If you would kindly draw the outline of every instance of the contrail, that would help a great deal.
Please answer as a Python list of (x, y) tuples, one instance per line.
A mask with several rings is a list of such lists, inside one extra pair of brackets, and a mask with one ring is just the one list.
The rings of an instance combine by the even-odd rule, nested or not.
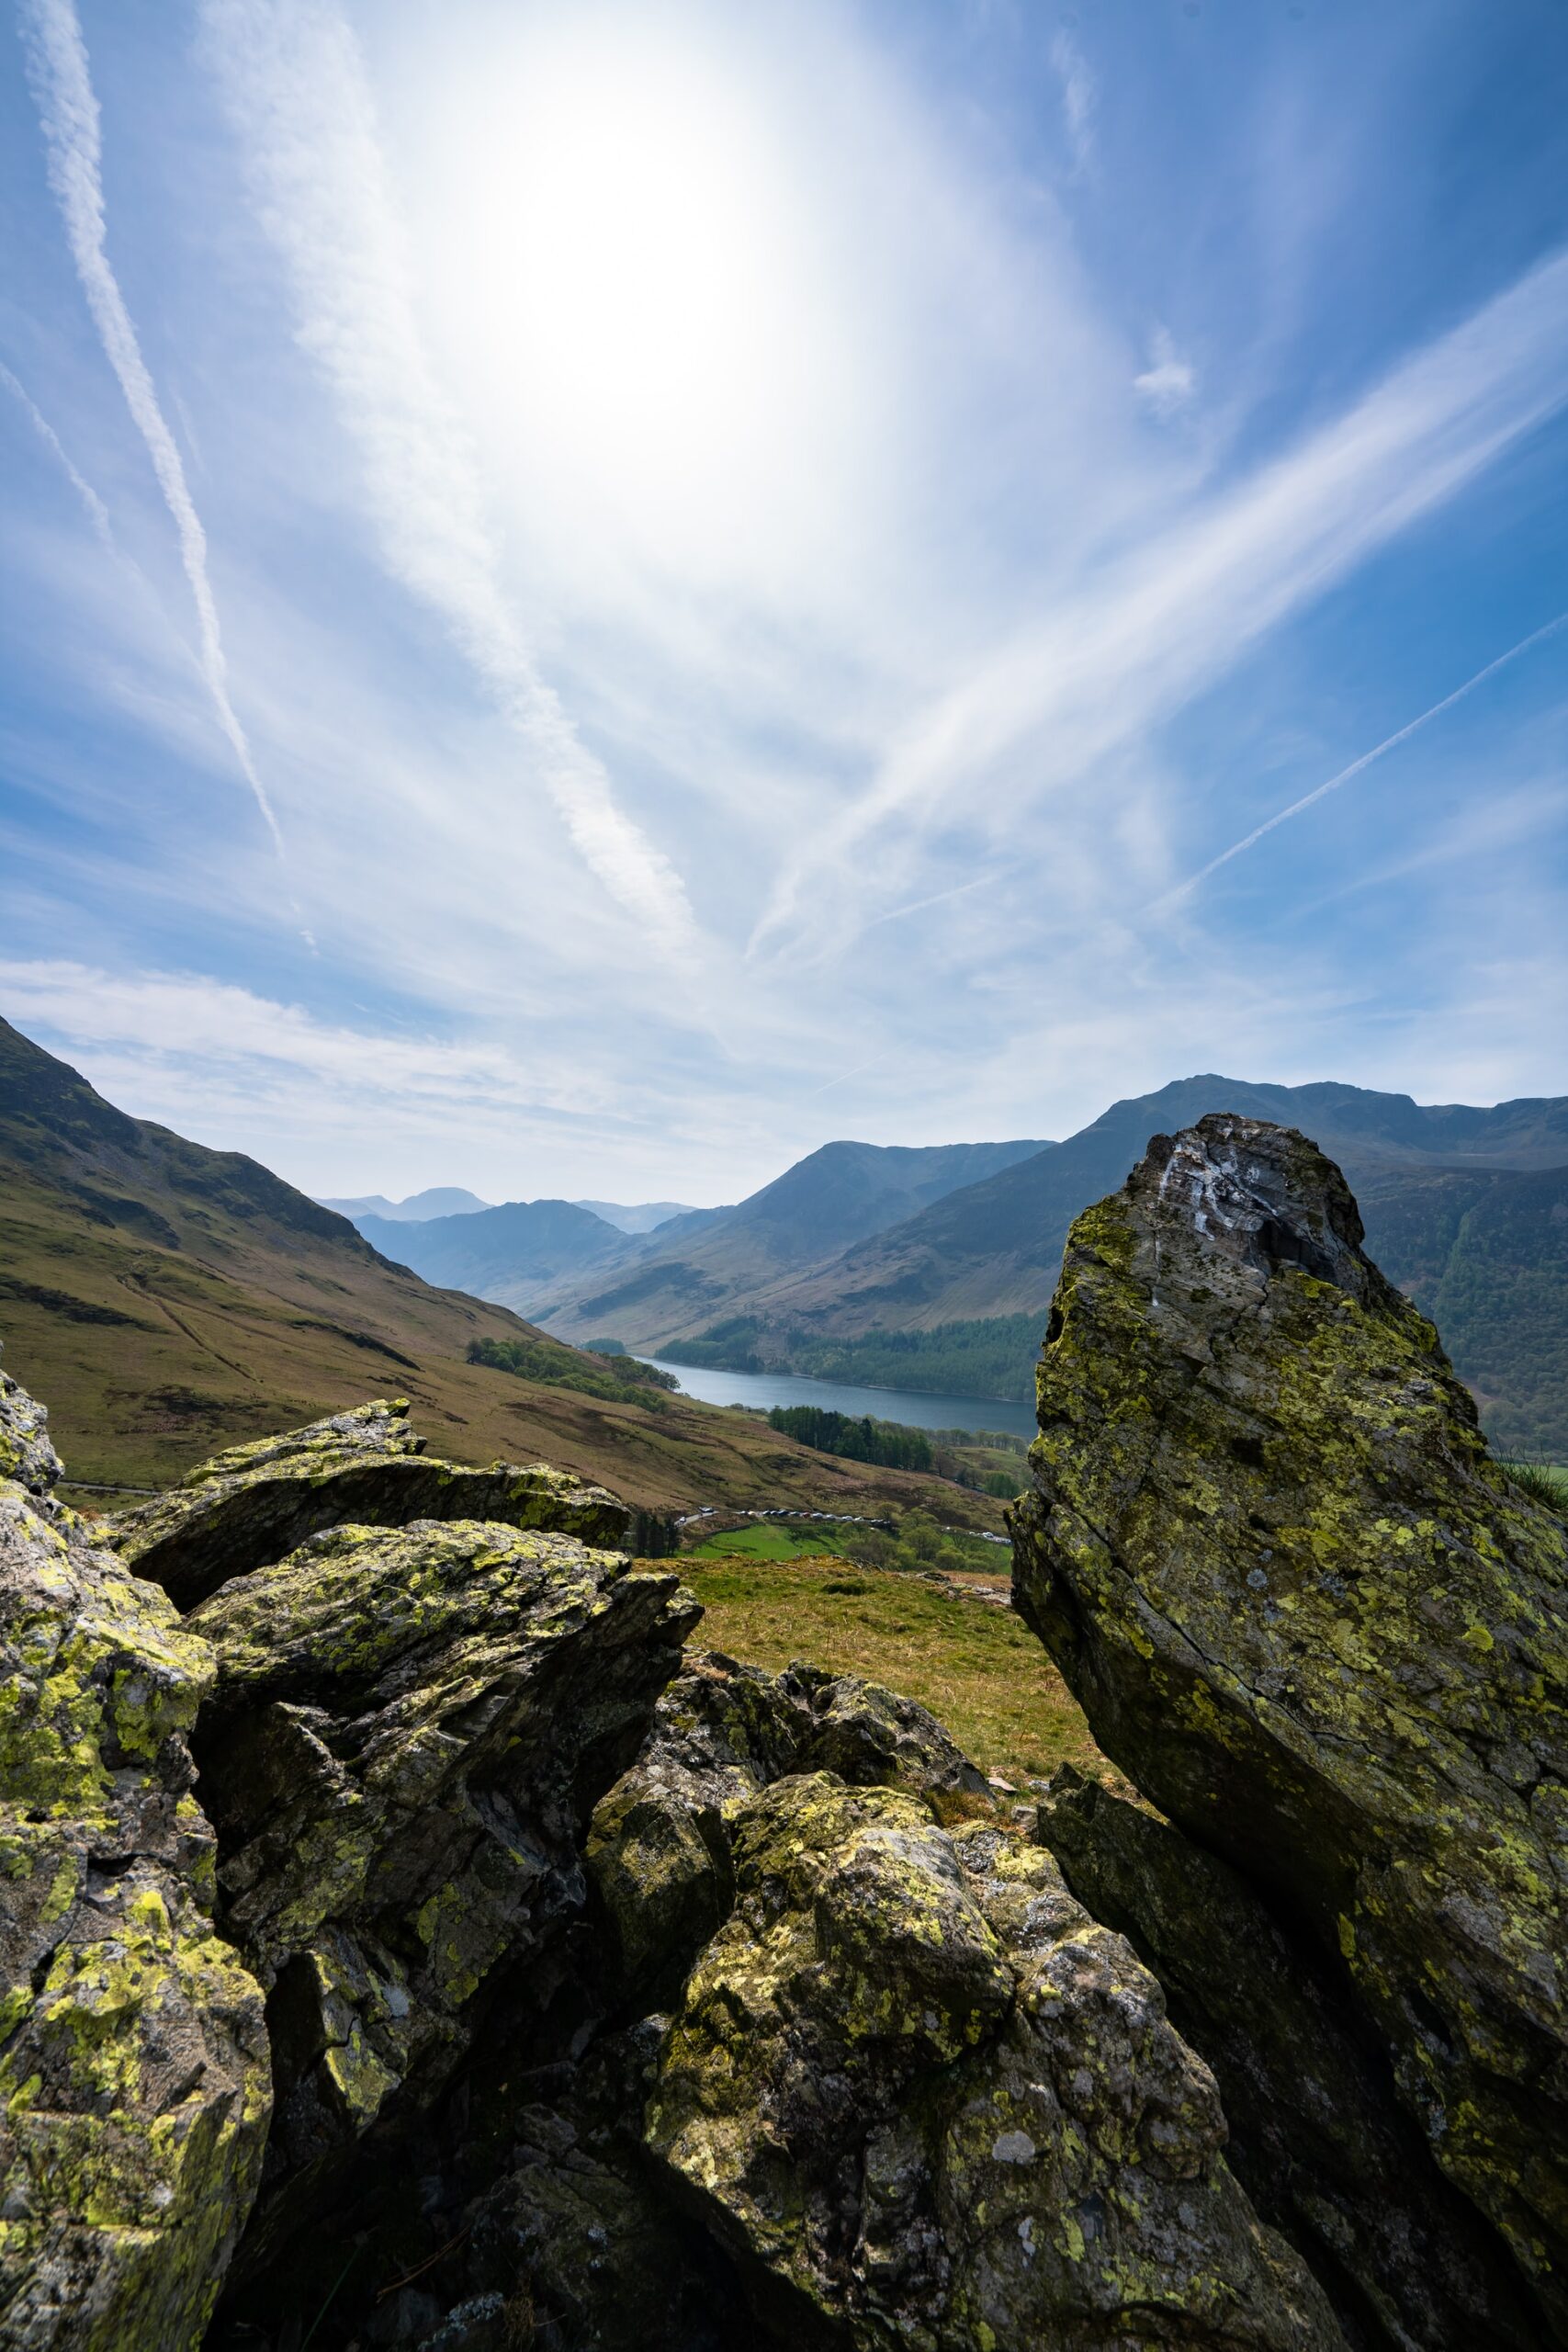
[(13, 371), (0, 360), (0, 383), (16, 398), (78, 495), (106, 551), (118, 557), (119, 552), (114, 538), (108, 513), (103, 500), (76, 469), (56, 433)]
[(432, 371), (412, 296), (394, 198), (360, 49), (352, 28), (332, 0), (198, 0), (215, 70), (249, 157), (262, 219), (289, 265), (303, 344), (322, 371), (362, 451), (366, 486), (389, 570), (436, 614), (531, 756), (531, 773), (548, 794), (577, 852), (611, 897), (640, 924), (646, 938), (677, 966), (694, 966), (699, 943), (683, 884), (677, 871), (619, 804), (603, 762), (584, 745), (558, 696), (541, 674), (503, 587), (477, 465)]
[(1463, 699), (1497, 673), (1568, 623), (1568, 612), (1562, 613), (1501, 654), (1450, 694), (1309, 793), (1276, 813), (1154, 902), (1156, 907), (1168, 905), (1194, 889), (1219, 868), (1256, 844), (1269, 833), (1348, 782)]
[(162, 412), (130, 317), (107, 254), (99, 112), (73, 0), (18, 0), (27, 69), (46, 143), (50, 181), (61, 209), (73, 261), (103, 347), (145, 445), (175, 526), (197, 617), (201, 670), (219, 720), (282, 862), (287, 858), (278, 822), (230, 697), (225, 656), (208, 572), (206, 536), (188, 490), (182, 460)]

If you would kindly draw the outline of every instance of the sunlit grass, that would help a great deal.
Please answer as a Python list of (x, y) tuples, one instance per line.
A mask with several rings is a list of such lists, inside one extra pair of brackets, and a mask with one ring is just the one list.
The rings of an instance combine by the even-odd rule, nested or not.
[[(1112, 1771), (1093, 1746), (1085, 1719), (1036, 1638), (1009, 1611), (958, 1595), (924, 1577), (821, 1557), (800, 1560), (716, 1552), (718, 1538), (681, 1560), (682, 1574), (707, 1611), (692, 1642), (776, 1671), (797, 1658), (836, 1672), (854, 1672), (914, 1698), (931, 1711), (977, 1764), (1014, 1782), (1045, 1777), (1063, 1760), (1105, 1778)], [(785, 1531), (768, 1526), (744, 1533), (777, 1537)]]

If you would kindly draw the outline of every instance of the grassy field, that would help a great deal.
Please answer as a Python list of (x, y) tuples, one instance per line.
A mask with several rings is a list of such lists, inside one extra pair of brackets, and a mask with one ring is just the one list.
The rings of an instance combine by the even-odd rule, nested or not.
[(694, 1647), (715, 1648), (775, 1671), (797, 1658), (836, 1672), (854, 1672), (916, 1699), (932, 1712), (976, 1763), (1015, 1783), (1046, 1776), (1063, 1760), (1110, 1780), (1117, 1777), (1094, 1747), (1083, 1716), (1036, 1638), (1010, 1612), (905, 1572), (861, 1567), (836, 1556), (789, 1557), (778, 1550), (716, 1549), (744, 1545), (747, 1538), (782, 1539), (785, 1531), (767, 1526), (720, 1538), (682, 1558), (681, 1573), (707, 1611), (693, 1638)]

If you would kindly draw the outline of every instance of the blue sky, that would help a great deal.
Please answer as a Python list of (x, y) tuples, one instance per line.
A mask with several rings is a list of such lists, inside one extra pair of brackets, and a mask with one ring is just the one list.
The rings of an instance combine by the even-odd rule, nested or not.
[[(993, 0), (20, 0), (0, 62), (0, 446), (4, 470), (0, 1008), (123, 1103), (328, 1193), (463, 1182), (486, 1195), (734, 1198), (833, 1135), (906, 1142), (1072, 1131), (1113, 1099), (1202, 1069), (1480, 1102), (1568, 1088), (1568, 18), (1558, 1), (1082, 0), (1067, 10)], [(1396, 735), (1403, 741), (1231, 857), (1224, 854)]]

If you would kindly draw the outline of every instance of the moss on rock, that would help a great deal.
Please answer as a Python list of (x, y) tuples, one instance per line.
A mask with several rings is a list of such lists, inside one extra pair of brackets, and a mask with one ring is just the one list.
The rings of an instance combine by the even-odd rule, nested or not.
[(1068, 1894), (1051, 1856), (987, 1826), (953, 1838), (917, 1796), (817, 1775), (783, 1779), (747, 1806), (735, 1827), (736, 1908), (693, 1971), (665, 2046), (646, 2125), (649, 2149), (742, 2269), (763, 2320), (794, 2341), (847, 2342), (868, 2352), (987, 2352), (1036, 2344), (1329, 2346), (1342, 2340), (1319, 2290), (1291, 2250), (1260, 2225), (1221, 2154), (1225, 2132), (1212, 2078), (1167, 2023), (1159, 1989), (1120, 1939), (1094, 1924)]
[(1222, 1115), (1152, 1147), (1123, 1188), (1073, 1226), (1041, 1366), (1033, 1491), (1015, 1510), (1015, 1599), (1082, 1702), (1097, 1741), (1170, 1818), (1232, 1861), (1345, 1978), (1438, 2162), (1500, 2232), (1557, 2329), (1568, 2332), (1568, 2021), (1562, 1904), (1568, 1789), (1568, 1532), (1495, 1468), (1434, 1330), (1364, 1257), (1356, 1206), (1337, 1170), (1298, 1134)]
[(630, 1542), (634, 1515), (609, 1493), (549, 1465), (496, 1463), (481, 1469), (428, 1457), (408, 1421), (408, 1401), (377, 1400), (288, 1432), (232, 1447), (190, 1472), (181, 1484), (111, 1521), (107, 1536), (135, 1572), (163, 1584), (183, 1609), (192, 1609), (229, 1579), (276, 1561), (312, 1534), (340, 1524), (405, 1526), (417, 1520), (479, 1520), (571, 1533), (589, 1544), (615, 1547)]
[(0, 2335), (8, 2346), (129, 2352), (154, 2344), (177, 2352), (198, 2342), (258, 2179), (271, 2095), (260, 1989), (211, 1919), (213, 1836), (193, 1795), (188, 1736), (214, 1671), (208, 1645), (180, 1623), (167, 1597), (89, 1541), (85, 1522), (46, 1501), (57, 1466), (30, 1399), (6, 1381), (0, 1415), (27, 1482), (0, 1481)]
[(583, 1906), (580, 1848), (589, 1809), (637, 1749), (696, 1611), (674, 1577), (560, 1534), (457, 1520), (395, 1530), (345, 1525), (317, 1535), (276, 1564), (229, 1582), (189, 1620), (213, 1649), (219, 1675), (199, 1731), (202, 1787), (221, 1838), (220, 1917), (267, 1984), (278, 2101), (264, 2210), (244, 2254), (248, 2270), (261, 2264), (366, 2133), (432, 2099), (468, 2050), (477, 1997), (501, 1970), (526, 1974)]

